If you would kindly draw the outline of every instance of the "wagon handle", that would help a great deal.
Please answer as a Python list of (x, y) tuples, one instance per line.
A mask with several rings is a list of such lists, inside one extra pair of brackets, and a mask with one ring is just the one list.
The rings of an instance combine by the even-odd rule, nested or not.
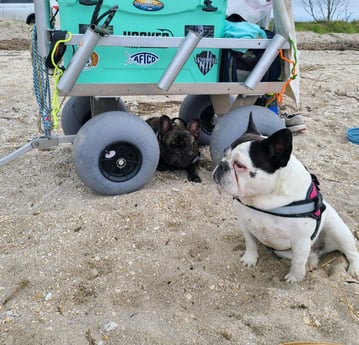
[(4, 157), (0, 157), (0, 167), (23, 155), (33, 149), (43, 149), (60, 145), (60, 144), (73, 143), (74, 139), (75, 139), (76, 135), (66, 135), (64, 136), (54, 136), (50, 138), (44, 137), (35, 137), (29, 142)]
[(204, 3), (204, 8), (203, 6), (202, 10), (208, 12), (213, 12), (217, 11), (218, 8), (213, 6), (212, 5), (212, 1), (210, 0), (205, 0)]

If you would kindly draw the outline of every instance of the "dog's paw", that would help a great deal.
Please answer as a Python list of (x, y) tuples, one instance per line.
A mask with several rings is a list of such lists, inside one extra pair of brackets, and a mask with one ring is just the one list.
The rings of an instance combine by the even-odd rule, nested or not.
[(348, 272), (353, 278), (358, 279), (359, 279), (359, 260), (354, 262), (353, 262), (349, 264)]
[(246, 251), (244, 255), (242, 256), (240, 260), (243, 264), (244, 266), (251, 267), (255, 266), (257, 262), (258, 256), (256, 253), (248, 252)]
[(305, 274), (301, 274), (290, 272), (285, 276), (285, 278), (286, 282), (290, 283), (294, 283), (299, 282), (303, 280), (305, 276)]
[(307, 269), (307, 271), (311, 272), (317, 269), (319, 261), (319, 255), (316, 253), (312, 252), (309, 256), (306, 267)]
[(189, 173), (188, 178), (188, 180), (191, 182), (200, 183), (202, 182), (201, 178), (196, 174), (195, 174), (190, 175)]

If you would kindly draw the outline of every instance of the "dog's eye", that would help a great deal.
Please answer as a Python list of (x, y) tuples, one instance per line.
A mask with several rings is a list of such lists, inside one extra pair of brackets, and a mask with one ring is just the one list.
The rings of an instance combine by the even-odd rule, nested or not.
[(238, 170), (243, 171), (247, 169), (246, 166), (245, 166), (238, 161), (234, 161), (234, 165), (237, 171)]

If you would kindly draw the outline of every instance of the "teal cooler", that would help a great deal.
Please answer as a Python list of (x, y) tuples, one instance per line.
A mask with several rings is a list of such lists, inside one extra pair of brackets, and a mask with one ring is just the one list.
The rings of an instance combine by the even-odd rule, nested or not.
[[(128, 36), (159, 37), (184, 37), (189, 30), (197, 32), (203, 37), (223, 37), (223, 31), (227, 0), (215, 0), (211, 1), (197, 0), (185, 0), (181, 1), (169, 0), (156, 1), (144, 0), (104, 0), (99, 15), (105, 12), (115, 5), (120, 7), (111, 22), (109, 27), (114, 35)], [(162, 48), (97, 46), (77, 80), (77, 84), (142, 83), (157, 83), (177, 52), (177, 48)], [(176, 78), (175, 83), (187, 83), (218, 82), (220, 59), (220, 49), (195, 49)], [(84, 33), (91, 21), (95, 6), (82, 5), (79, 0), (58, 0), (60, 15), (61, 30), (66, 30), (74, 34)], [(65, 68), (69, 63), (73, 54), (73, 49), (67, 49), (64, 59)], [(213, 9), (207, 12), (206, 9)]]

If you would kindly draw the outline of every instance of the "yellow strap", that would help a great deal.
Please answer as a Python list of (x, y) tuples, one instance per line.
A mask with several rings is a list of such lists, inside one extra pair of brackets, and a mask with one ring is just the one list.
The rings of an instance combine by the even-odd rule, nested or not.
[(53, 77), (54, 77), (54, 84), (55, 88), (52, 99), (52, 116), (53, 128), (57, 128), (58, 126), (58, 115), (61, 106), (58, 99), (58, 91), (57, 86), (60, 79), (63, 73), (63, 70), (55, 63), (55, 59), (54, 57), (58, 47), (61, 43), (65, 43), (69, 42), (72, 38), (72, 34), (69, 32), (67, 32), (67, 37), (66, 39), (57, 41), (51, 53), (51, 61), (53, 65), (54, 66), (55, 66)]

